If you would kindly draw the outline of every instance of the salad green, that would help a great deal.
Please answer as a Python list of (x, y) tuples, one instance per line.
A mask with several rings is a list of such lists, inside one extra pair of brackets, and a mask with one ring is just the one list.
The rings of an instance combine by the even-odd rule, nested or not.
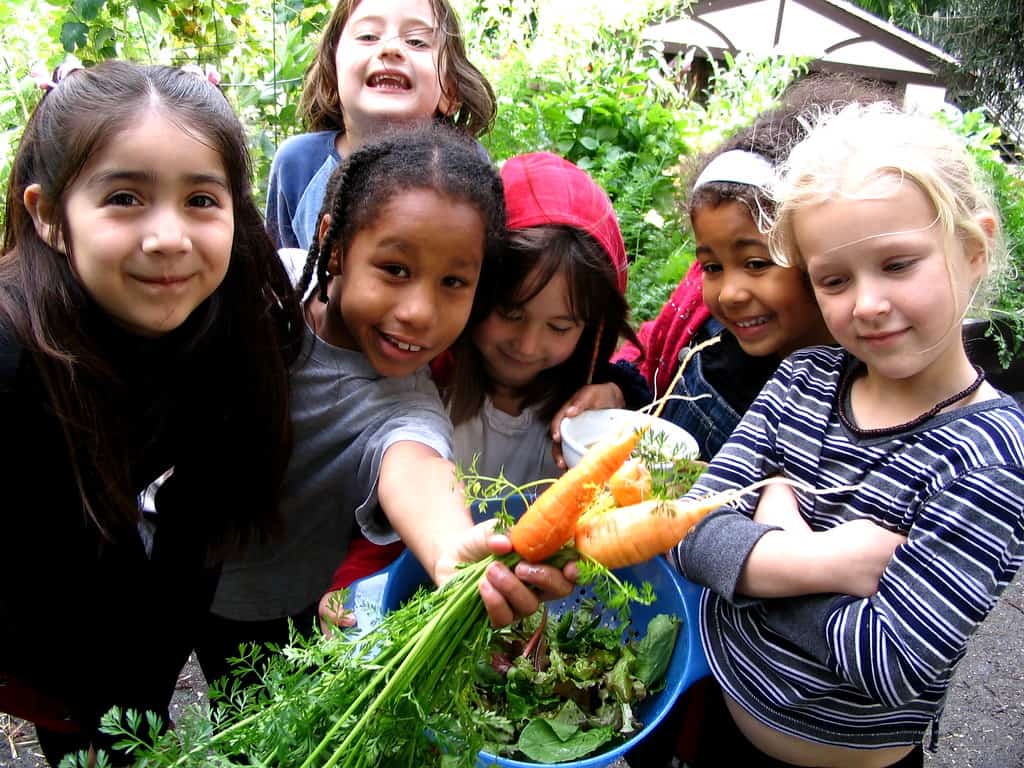
[(544, 610), (493, 634), (485, 655), (476, 662), (475, 691), (479, 699), (479, 724), (488, 739), (485, 751), (547, 764), (571, 761), (604, 751), (639, 731), (644, 726), (636, 717), (634, 707), (662, 687), (679, 630), (679, 619), (662, 613), (652, 618), (640, 640), (627, 624), (605, 618), (594, 599), (582, 598), (572, 609), (552, 618)]

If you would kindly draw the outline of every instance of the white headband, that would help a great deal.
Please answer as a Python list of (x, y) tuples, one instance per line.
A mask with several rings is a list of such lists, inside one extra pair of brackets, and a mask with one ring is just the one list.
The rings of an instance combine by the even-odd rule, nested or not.
[(771, 163), (761, 155), (742, 150), (731, 150), (718, 155), (704, 169), (697, 179), (693, 187), (694, 191), (707, 183), (716, 182), (738, 183), (759, 188), (767, 191), (771, 187), (775, 174)]

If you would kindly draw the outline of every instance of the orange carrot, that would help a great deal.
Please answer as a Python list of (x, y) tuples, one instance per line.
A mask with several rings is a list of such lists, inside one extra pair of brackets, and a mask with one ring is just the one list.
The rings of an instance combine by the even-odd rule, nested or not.
[(685, 503), (677, 500), (652, 500), (629, 506), (614, 508), (602, 514), (587, 517), (576, 527), (575, 546), (579, 552), (612, 569), (640, 563), (668, 550), (682, 539), (696, 523), (724, 502), (719, 498), (712, 498)]
[(619, 507), (583, 517), (576, 526), (575, 547), (582, 554), (611, 569), (637, 564), (667, 551), (679, 542), (698, 523), (712, 511), (733, 500), (769, 484), (778, 483), (799, 487), (806, 492), (815, 495), (854, 490), (858, 486), (840, 486), (822, 489), (809, 488), (801, 483), (783, 478), (774, 477), (761, 480), (743, 488), (728, 490), (688, 501), (676, 500), (653, 500), (625, 507)]
[(636, 458), (627, 460), (612, 476), (608, 481), (608, 487), (618, 507), (624, 507), (644, 501), (651, 497), (652, 489), (652, 476), (642, 461)]
[(529, 562), (540, 562), (551, 556), (572, 538), (576, 523), (583, 511), (612, 475), (623, 463), (635, 447), (644, 429), (639, 429), (595, 445), (583, 456), (578, 464), (567, 471), (538, 497), (508, 533), (516, 552)]

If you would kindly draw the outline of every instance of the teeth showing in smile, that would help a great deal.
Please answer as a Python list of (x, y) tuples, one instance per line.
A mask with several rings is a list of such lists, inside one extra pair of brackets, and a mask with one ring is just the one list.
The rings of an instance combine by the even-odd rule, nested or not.
[(384, 73), (375, 75), (369, 79), (368, 84), (371, 87), (383, 89), (402, 90), (407, 90), (409, 87), (407, 79), (400, 75)]
[(393, 339), (393, 343), (400, 349), (404, 351), (414, 352), (418, 352), (424, 349), (420, 346), (397, 341)]
[(740, 321), (736, 321), (736, 325), (741, 328), (749, 328), (765, 324), (769, 321), (767, 316), (762, 316), (757, 318)]

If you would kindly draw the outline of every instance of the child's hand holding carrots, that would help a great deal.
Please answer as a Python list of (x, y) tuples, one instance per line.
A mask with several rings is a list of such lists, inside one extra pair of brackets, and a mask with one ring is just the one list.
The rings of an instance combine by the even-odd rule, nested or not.
[[(578, 573), (575, 562), (568, 563), (561, 569), (548, 565), (519, 562), (512, 571), (502, 563), (495, 561), (488, 570), (485, 579), (480, 582), (480, 594), (493, 627), (509, 625), (518, 618), (534, 613), (542, 600), (551, 600), (566, 596), (573, 590)], [(512, 545), (507, 536), (491, 533), (496, 521), (489, 520), (468, 529), (462, 537), (456, 539), (451, 552), (442, 553), (437, 564), (435, 574), (439, 586), (454, 577), (460, 563), (475, 562), (490, 554), (503, 555), (511, 551)], [(344, 608), (341, 589), (325, 593), (319, 604), (320, 627), (323, 634), (328, 635), (337, 627), (348, 628), (356, 625), (355, 613)]]
[[(575, 563), (570, 563), (561, 569), (549, 565), (519, 562), (512, 571), (502, 563), (496, 561), (488, 568), (485, 579), (480, 582), (479, 591), (492, 625), (498, 627), (510, 624), (518, 617), (530, 615), (538, 609), (541, 601), (566, 596), (572, 592), (577, 574)], [(490, 554), (503, 555), (513, 550), (509, 537), (493, 533), (494, 519), (474, 526), (453, 539), (451, 548), (439, 558), (435, 573), (439, 583), (443, 583), (455, 575), (458, 563), (475, 562)]]
[[(413, 441), (400, 441), (389, 447), (383, 457), (378, 488), (380, 505), (392, 526), (419, 561), (436, 584), (441, 585), (453, 577), (459, 564), (477, 562), (494, 553), (508, 552), (507, 538), (492, 535), (493, 522), (474, 525), (452, 463), (427, 446)], [(481, 592), (488, 615), (495, 626), (503, 626), (512, 622), (516, 615), (526, 615), (536, 610), (540, 603), (530, 587), (535, 586), (555, 596), (566, 596), (572, 591), (573, 584), (559, 569), (543, 566), (538, 570), (526, 572), (526, 577), (522, 582), (503, 566), (491, 567)], [(570, 530), (561, 543), (571, 538)]]

